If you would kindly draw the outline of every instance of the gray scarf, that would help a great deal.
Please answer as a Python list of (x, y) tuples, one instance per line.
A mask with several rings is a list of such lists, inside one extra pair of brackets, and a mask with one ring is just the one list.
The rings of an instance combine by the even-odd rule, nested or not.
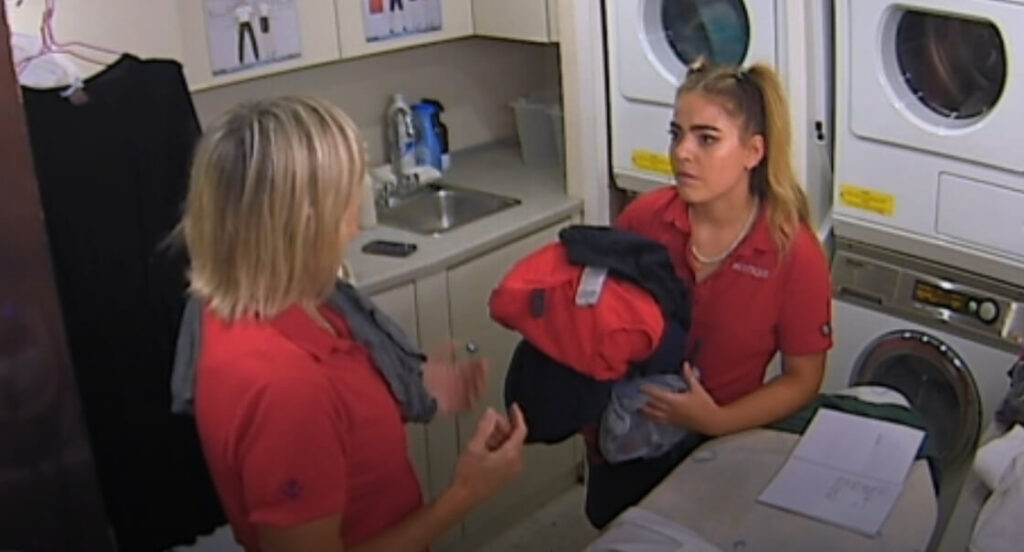
[[(328, 306), (345, 319), (354, 338), (368, 349), (376, 367), (386, 381), (400, 408), (404, 422), (428, 423), (437, 411), (437, 402), (427, 391), (423, 383), (422, 365), (426, 358), (416, 347), (397, 324), (371, 302), (369, 298), (347, 282), (338, 280), (327, 302)], [(191, 415), (194, 411), (194, 387), (201, 342), (202, 304), (194, 296), (186, 304), (178, 336), (175, 359), (171, 379), (171, 412)]]

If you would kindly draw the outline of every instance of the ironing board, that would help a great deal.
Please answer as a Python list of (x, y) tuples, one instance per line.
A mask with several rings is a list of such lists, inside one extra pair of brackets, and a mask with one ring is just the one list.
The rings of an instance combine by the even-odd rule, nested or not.
[(724, 551), (811, 551), (820, 552), (925, 551), (937, 519), (937, 503), (927, 462), (920, 459), (913, 464), (902, 492), (878, 536), (870, 538), (848, 530), (758, 503), (757, 498), (784, 463), (799, 439), (799, 435), (766, 429), (755, 429), (710, 441), (698, 448), (641, 502), (637, 507), (683, 525)]

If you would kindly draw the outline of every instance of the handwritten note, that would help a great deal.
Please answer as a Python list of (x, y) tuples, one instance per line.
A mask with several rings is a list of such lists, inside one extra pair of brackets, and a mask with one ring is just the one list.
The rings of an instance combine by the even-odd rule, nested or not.
[(787, 461), (759, 498), (761, 502), (854, 530), (869, 536), (876, 536), (896, 501), (924, 435), (922, 431), (902, 425), (823, 408), (819, 410)]

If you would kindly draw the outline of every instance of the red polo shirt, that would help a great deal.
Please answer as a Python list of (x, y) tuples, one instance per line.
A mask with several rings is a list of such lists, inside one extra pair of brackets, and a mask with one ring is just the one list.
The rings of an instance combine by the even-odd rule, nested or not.
[(677, 273), (693, 287), (693, 317), (687, 347), (701, 373), (703, 384), (719, 404), (728, 404), (762, 386), (766, 366), (776, 352), (798, 355), (826, 352), (831, 346), (831, 290), (827, 262), (820, 244), (812, 230), (802, 224), (789, 248), (781, 255), (762, 209), (748, 235), (714, 272), (697, 284), (687, 259), (690, 225), (687, 206), (673, 187), (666, 187), (643, 195), (631, 202), (618, 218), (617, 226), (660, 241), (667, 247)]
[(268, 321), (242, 319), (229, 324), (208, 310), (203, 314), (201, 355), (197, 369), (196, 417), (207, 464), (237, 540), (249, 551), (259, 551), (256, 525), (293, 526), (341, 512), (345, 544), (350, 547), (397, 523), (422, 505), (420, 489), (406, 450), (406, 435), (398, 407), (364, 347), (352, 340), (346, 322), (326, 309), (320, 310), (340, 335), (331, 335), (296, 306)]

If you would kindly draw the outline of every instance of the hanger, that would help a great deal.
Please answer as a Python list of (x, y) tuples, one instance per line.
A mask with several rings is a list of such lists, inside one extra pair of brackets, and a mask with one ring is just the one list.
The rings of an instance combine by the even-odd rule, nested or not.
[[(109, 63), (75, 51), (71, 48), (84, 48), (103, 53), (120, 56), (120, 52), (79, 41), (74, 41), (63, 43), (56, 39), (53, 29), (53, 21), (56, 11), (55, 0), (45, 0), (45, 4), (40, 27), (40, 37), (42, 45), (39, 51), (18, 61), (16, 70), (19, 75), (34, 61), (45, 56), (53, 54), (65, 54), (89, 63), (100, 65), (106, 65)], [(77, 97), (82, 99), (79, 93), (85, 87), (80, 77), (74, 76), (68, 89), (60, 94), (73, 100)], [(15, 6), (20, 6), (23, 0), (18, 0)]]

